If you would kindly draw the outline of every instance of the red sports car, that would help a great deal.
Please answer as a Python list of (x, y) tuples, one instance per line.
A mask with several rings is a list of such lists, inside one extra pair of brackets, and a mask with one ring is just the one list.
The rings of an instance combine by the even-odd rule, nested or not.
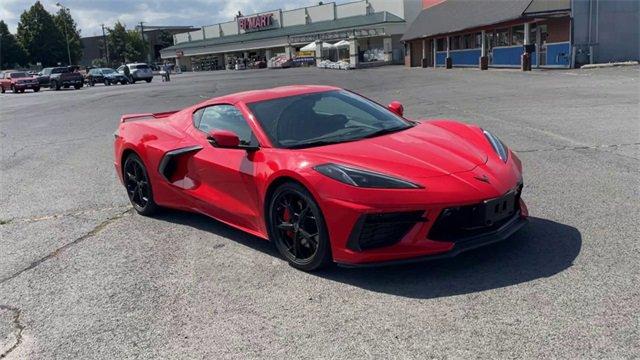
[(497, 137), (477, 126), (446, 120), (413, 121), (403, 118), (403, 105), (394, 101), (386, 108), (353, 92), (330, 86), (289, 86), (270, 89), (243, 92), (216, 98), (174, 112), (124, 115), (115, 134), (115, 167), (136, 212), (148, 216), (162, 206), (201, 213), (274, 243), (284, 258), (296, 268), (311, 271), (333, 262), (349, 266), (396, 263), (453, 256), (461, 252), (506, 239), (526, 223), (528, 212), (522, 198), (522, 163)]

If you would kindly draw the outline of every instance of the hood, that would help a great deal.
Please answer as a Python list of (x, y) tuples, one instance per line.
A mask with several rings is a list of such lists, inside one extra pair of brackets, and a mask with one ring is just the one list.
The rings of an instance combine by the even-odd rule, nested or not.
[[(472, 141), (443, 128), (429, 123), (421, 123), (406, 130), (373, 138), (306, 149), (302, 150), (307, 154), (311, 154), (317, 157), (318, 162), (330, 162), (349, 165), (405, 178), (425, 178), (452, 174), (471, 170), (487, 161), (487, 154)], [(467, 130), (465, 136), (470, 135)]]

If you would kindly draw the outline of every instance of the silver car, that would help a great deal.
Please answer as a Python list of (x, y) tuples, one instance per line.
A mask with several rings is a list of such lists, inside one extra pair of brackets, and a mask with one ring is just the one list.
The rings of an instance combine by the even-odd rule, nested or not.
[(137, 81), (145, 81), (149, 84), (152, 80), (154, 75), (152, 70), (147, 63), (132, 63), (130, 64), (122, 65), (116, 70), (121, 74), (125, 74), (124, 69), (126, 65), (129, 68), (132, 82), (134, 83)]

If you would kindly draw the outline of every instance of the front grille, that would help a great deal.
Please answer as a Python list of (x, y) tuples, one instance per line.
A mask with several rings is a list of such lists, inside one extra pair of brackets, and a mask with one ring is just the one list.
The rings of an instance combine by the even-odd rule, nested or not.
[(413, 211), (411, 212), (379, 213), (362, 215), (356, 223), (349, 238), (347, 246), (352, 250), (361, 251), (393, 245), (400, 241), (413, 227), (416, 223), (424, 221), (423, 215), (425, 211)]
[[(428, 238), (433, 240), (454, 242), (491, 232), (498, 229), (508, 222), (519, 213), (520, 207), (520, 197), (523, 185), (519, 185), (516, 189), (500, 198), (477, 204), (447, 208), (442, 211), (429, 231)], [(502, 211), (501, 216), (496, 220), (495, 211)]]

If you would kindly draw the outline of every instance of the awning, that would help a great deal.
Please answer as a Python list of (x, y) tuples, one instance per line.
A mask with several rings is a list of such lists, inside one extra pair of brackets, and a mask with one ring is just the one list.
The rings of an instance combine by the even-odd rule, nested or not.
[[(300, 51), (315, 51), (316, 49), (316, 42), (312, 42), (300, 49)], [(335, 47), (335, 46), (326, 42), (322, 42), (322, 48), (325, 49), (330, 49)]]
[(340, 41), (332, 45), (335, 47), (346, 47), (350, 46), (350, 45), (349, 41), (343, 40)]

